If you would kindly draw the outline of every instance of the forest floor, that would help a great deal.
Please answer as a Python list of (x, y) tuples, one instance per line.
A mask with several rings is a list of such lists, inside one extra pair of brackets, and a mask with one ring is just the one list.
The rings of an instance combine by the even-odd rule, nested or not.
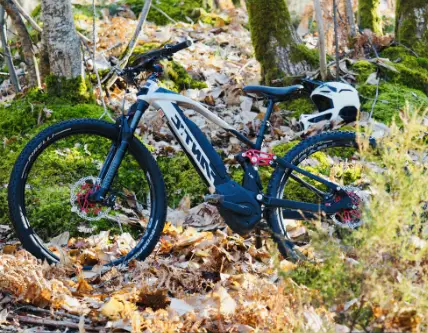
[[(317, 262), (315, 269), (296, 265), (280, 257), (273, 243), (267, 238), (259, 249), (253, 236), (242, 238), (225, 227), (218, 214), (210, 205), (202, 204), (192, 207), (191, 202), (194, 198), (185, 197), (169, 209), (168, 220), (161, 239), (152, 255), (143, 262), (134, 261), (127, 267), (120, 267), (107, 270), (98, 264), (90, 271), (83, 270), (83, 265), (98, 263), (103, 256), (127, 253), (132, 242), (125, 233), (112, 241), (107, 231), (89, 238), (74, 238), (65, 233), (52, 242), (62, 260), (59, 265), (51, 266), (38, 260), (23, 250), (12, 234), (10, 224), (0, 224), (0, 313), (0, 331), (5, 332), (190, 332), (355, 332), (363, 330), (362, 323), (367, 317), (389, 331), (417, 331), (424, 328), (422, 318), (427, 318), (425, 304), (416, 311), (412, 307), (395, 309), (394, 316), (388, 317), (384, 308), (372, 304), (368, 315), (363, 298), (350, 293), (332, 303), (325, 300), (323, 292), (331, 292), (328, 282), (334, 269), (322, 270)], [(171, 69), (164, 86), (175, 88), (185, 95), (202, 102), (237, 129), (250, 133), (256, 132), (265, 107), (240, 93), (243, 86), (258, 83), (261, 69), (253, 56), (250, 34), (246, 28), (247, 16), (242, 10), (234, 10), (213, 18), (210, 22), (180, 23), (163, 26), (147, 23), (136, 51), (142, 52), (148, 49), (147, 44), (155, 47), (190, 37), (196, 42), (193, 47), (177, 54), (174, 59), (190, 73), (191, 79), (183, 84)], [(133, 18), (103, 14), (97, 22), (99, 32), (97, 66), (101, 70), (107, 70), (108, 55), (120, 57), (137, 24)], [(272, 120), (274, 130), (267, 137), (267, 150), (291, 142), (326, 129), (340, 128), (342, 124), (332, 122), (324, 123), (304, 133), (295, 130), (296, 109), (278, 108)], [(144, 142), (153, 147), (157, 156), (173, 156), (179, 149), (159, 115), (149, 111), (138, 131)], [(226, 160), (242, 149), (236, 140), (219, 131), (193, 112), (185, 112), (221, 148)], [(125, 90), (116, 88), (105, 102), (116, 112), (120, 111)], [(289, 232), (297, 239), (308, 232), (301, 223), (290, 224)], [(343, 267), (350, 270), (358, 263), (353, 256), (340, 253)], [(375, 123), (375, 135), (381, 137), (390, 131), (389, 124)], [(82, 30), (91, 31), (91, 21), (83, 15), (76, 23)], [(326, 291), (310, 279), (311, 273), (325, 282)], [(206, 87), (190, 87), (193, 81), (205, 81)], [(134, 102), (133, 94), (127, 94), (125, 106)], [(301, 282), (311, 280), (314, 284), (309, 286)], [(344, 281), (344, 275), (336, 277), (338, 282)], [(304, 250), (310, 255), (314, 251), (309, 247)], [(314, 111), (303, 102), (308, 113)], [(352, 123), (346, 129), (355, 130)], [(426, 242), (419, 246), (426, 249)]]

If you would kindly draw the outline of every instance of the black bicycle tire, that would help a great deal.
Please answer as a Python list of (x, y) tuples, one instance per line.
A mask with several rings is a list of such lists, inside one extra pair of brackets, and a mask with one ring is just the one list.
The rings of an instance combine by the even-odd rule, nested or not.
[[(330, 131), (312, 137), (302, 141), (291, 149), (284, 157), (285, 161), (297, 165), (302, 161), (322, 148), (325, 149), (327, 144), (329, 148), (337, 147), (346, 143), (350, 144), (354, 147), (358, 146), (356, 133), (352, 132), (338, 131)], [(282, 256), (292, 261), (297, 261), (303, 259), (300, 255), (293, 250), (293, 244), (282, 224), (278, 216), (278, 209), (269, 209), (266, 214), (266, 218), (269, 224), (275, 241)], [(282, 182), (287, 182), (292, 170), (277, 167), (273, 173), (268, 186), (268, 195), (276, 198)], [(370, 141), (371, 145), (376, 144), (372, 138)]]
[[(19, 156), (12, 170), (8, 187), (8, 198), (9, 214), (17, 235), (24, 248), (38, 258), (53, 263), (58, 262), (58, 258), (44, 247), (25, 216), (25, 183), (32, 166), (42, 152), (53, 143), (64, 137), (75, 134), (97, 134), (112, 140), (118, 139), (119, 131), (116, 125), (104, 121), (93, 119), (73, 119), (58, 123), (45, 129), (32, 139), (25, 147)], [(148, 224), (146, 231), (137, 245), (128, 254), (109, 263), (104, 266), (114, 266), (127, 263), (133, 259), (144, 260), (154, 249), (162, 233), (166, 218), (167, 206), (166, 191), (162, 174), (154, 158), (141, 141), (134, 137), (128, 148), (129, 153), (133, 155), (140, 167), (150, 178), (156, 206)]]

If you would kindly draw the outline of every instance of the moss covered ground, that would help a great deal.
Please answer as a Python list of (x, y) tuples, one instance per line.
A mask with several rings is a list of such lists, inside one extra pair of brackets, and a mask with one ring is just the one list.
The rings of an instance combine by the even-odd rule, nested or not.
[[(163, 11), (176, 21), (180, 21), (187, 22), (186, 16), (192, 18), (199, 18), (195, 16), (195, 12), (197, 16), (197, 12), (195, 10), (203, 7), (203, 0), (188, 0), (184, 2), (180, 0), (160, 0), (155, 3), (156, 7)], [(152, 9), (149, 13), (148, 20), (155, 23), (159, 25), (165, 25), (172, 22), (158, 11)], [(123, 0), (119, 3), (128, 5), (137, 16), (139, 15), (144, 5), (144, 1), (140, 0)]]
[[(377, 120), (388, 125), (398, 117), (399, 113), (408, 103), (417, 109), (427, 107), (428, 103), (427, 95), (428, 91), (428, 58), (418, 57), (406, 48), (398, 46), (396, 47), (388, 47), (379, 55), (383, 58), (390, 60), (386, 62), (387, 66), (395, 68), (395, 71), (382, 66), (379, 67), (380, 73), (379, 97), (374, 109), (373, 117)], [(376, 95), (376, 85), (365, 84), (369, 75), (376, 72), (377, 66), (372, 63), (365, 60), (360, 60), (353, 64), (352, 68), (357, 74), (357, 87), (361, 98), (363, 111), (370, 112)]]
[(72, 104), (70, 100), (49, 96), (43, 93), (34, 91), (21, 98), (18, 98), (9, 105), (4, 105), (0, 106), (0, 132), (3, 143), (0, 147), (0, 179), (0, 221), (4, 222), (8, 220), (7, 213), (7, 201), (6, 199), (7, 185), (12, 167), (20, 152), (27, 143), (32, 138), (39, 132), (48, 126), (63, 120), (75, 118), (99, 118), (103, 111), (102, 108), (93, 103), (81, 104)]

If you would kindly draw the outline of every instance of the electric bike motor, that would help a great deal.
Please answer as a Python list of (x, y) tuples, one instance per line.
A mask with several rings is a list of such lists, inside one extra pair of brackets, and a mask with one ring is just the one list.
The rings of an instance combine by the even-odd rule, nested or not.
[(348, 84), (340, 82), (326, 82), (313, 90), (310, 97), (317, 108), (319, 113), (309, 115), (305, 114), (301, 115), (299, 122), (299, 126), (301, 130), (305, 130), (317, 123), (323, 121), (338, 121), (343, 120), (346, 124), (356, 120), (361, 104), (358, 92), (355, 88)]

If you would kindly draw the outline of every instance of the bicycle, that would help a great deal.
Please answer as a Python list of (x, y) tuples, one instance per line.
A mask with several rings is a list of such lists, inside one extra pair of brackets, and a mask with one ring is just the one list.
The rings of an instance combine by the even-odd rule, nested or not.
[[(204, 200), (217, 206), (226, 223), (234, 232), (244, 235), (257, 228), (268, 229), (283, 255), (295, 260), (302, 259), (302, 255), (288, 236), (286, 219), (309, 220), (321, 215), (332, 218), (335, 223), (354, 228), (360, 225), (363, 198), (358, 187), (344, 186), (309, 171), (304, 162), (325, 150), (356, 150), (359, 146), (354, 132), (328, 132), (302, 141), (282, 157), (261, 151), (269, 121), (275, 104), (286, 100), (303, 89), (302, 85), (279, 88), (256, 86), (244, 87), (244, 92), (260, 95), (268, 100), (268, 107), (254, 143), (199, 103), (157, 85), (164, 68), (159, 63), (163, 59), (171, 60), (174, 53), (191, 46), (188, 41), (143, 54), (136, 61), (136, 65), (124, 69), (116, 68), (117, 73), (129, 82), (135, 82), (138, 75), (144, 71), (150, 74), (145, 84), (139, 88), (136, 103), (114, 123), (93, 119), (77, 119), (61, 122), (45, 129), (30, 141), (20, 154), (13, 168), (8, 188), (8, 200), (11, 219), (23, 247), (38, 258), (55, 264), (61, 259), (57, 248), (51, 240), (66, 228), (75, 239), (106, 229), (110, 232), (112, 245), (126, 232), (129, 251), (113, 249), (101, 263), (107, 266), (126, 264), (132, 259), (144, 260), (154, 249), (159, 240), (166, 220), (167, 202), (164, 180), (157, 163), (147, 147), (134, 135), (141, 118), (151, 105), (162, 113), (175, 137), (209, 188), (210, 193)], [(185, 115), (180, 107), (191, 108), (238, 139), (249, 148), (235, 157), (244, 170), (243, 182), (239, 184), (231, 179), (221, 158), (202, 131)], [(258, 168), (266, 166), (275, 168), (265, 194), (259, 175)], [(302, 187), (296, 194), (300, 200), (293, 200), (287, 185)], [(71, 245), (78, 249), (78, 241)]]

